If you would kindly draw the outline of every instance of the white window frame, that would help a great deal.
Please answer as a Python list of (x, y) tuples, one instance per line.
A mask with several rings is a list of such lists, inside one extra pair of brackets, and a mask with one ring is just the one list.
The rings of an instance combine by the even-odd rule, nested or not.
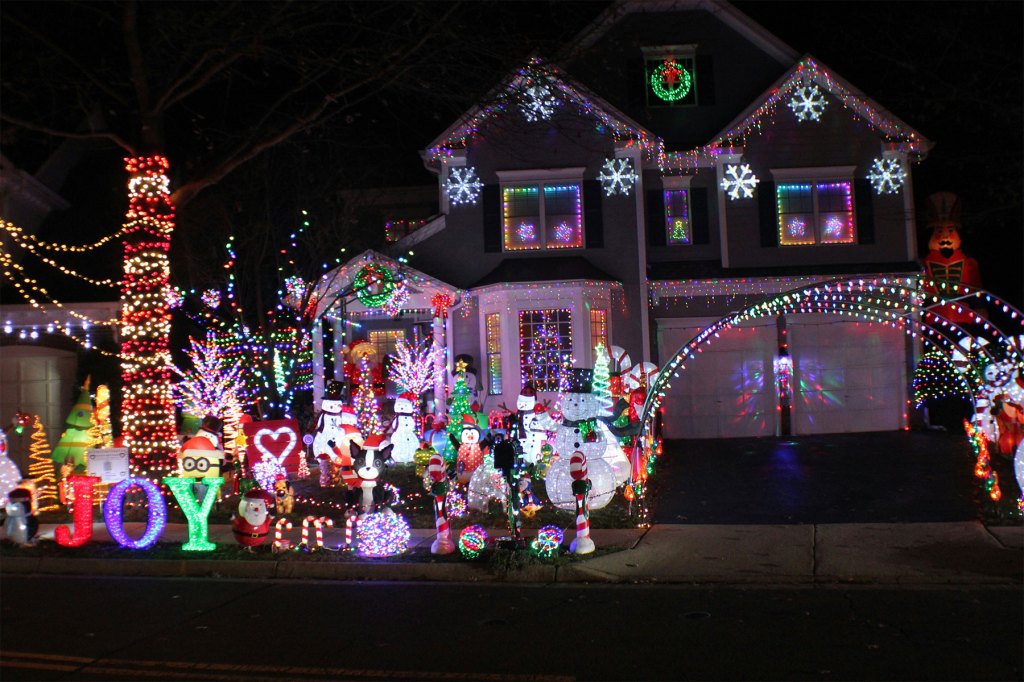
[[(846, 247), (858, 245), (858, 233), (854, 174), (856, 166), (845, 166), (769, 169), (778, 190), (778, 185), (801, 183), (811, 184), (812, 191), (814, 243), (798, 244), (783, 244), (779, 207), (776, 203), (774, 219), (779, 248), (822, 247)], [(848, 182), (851, 187), (851, 199), (853, 214), (853, 239), (849, 242), (822, 242), (821, 238), (820, 213), (818, 203), (818, 190), (817, 185), (826, 182)]]
[[(505, 171), (497, 171), (500, 187), (500, 197), (502, 209), (501, 236), (502, 253), (567, 252), (580, 251), (586, 248), (586, 231), (585, 208), (583, 193), (583, 175), (586, 167), (557, 168)], [(580, 246), (559, 248), (548, 247), (548, 230), (544, 194), (544, 186), (557, 184), (574, 184), (578, 186), (580, 195)], [(538, 248), (518, 249), (507, 249), (505, 243), (505, 224), (504, 219), (505, 189), (510, 188), (534, 186), (538, 188), (538, 216), (539, 244)]]

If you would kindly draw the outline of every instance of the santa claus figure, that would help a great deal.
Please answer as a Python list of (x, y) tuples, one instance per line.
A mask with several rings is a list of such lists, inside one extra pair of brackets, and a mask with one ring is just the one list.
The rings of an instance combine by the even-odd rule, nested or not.
[[(959, 199), (955, 194), (943, 192), (929, 196), (927, 207), (927, 220), (932, 232), (929, 242), (929, 251), (923, 260), (926, 278), (934, 282), (926, 285), (924, 290), (943, 297), (956, 298), (964, 293), (955, 289), (958, 285), (981, 286), (981, 279), (977, 261), (961, 251), (961, 209)], [(964, 305), (943, 304), (932, 307), (930, 311), (958, 324), (973, 322), (973, 313)]]
[(237, 514), (232, 517), (232, 530), (236, 540), (239, 544), (251, 551), (252, 547), (257, 547), (265, 543), (268, 537), (270, 526), (269, 497), (265, 492), (257, 490), (250, 490), (243, 496), (239, 502)]

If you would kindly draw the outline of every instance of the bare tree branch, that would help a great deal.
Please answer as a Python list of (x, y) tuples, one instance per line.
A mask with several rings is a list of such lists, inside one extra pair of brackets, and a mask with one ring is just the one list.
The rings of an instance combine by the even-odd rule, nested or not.
[(137, 153), (136, 149), (117, 134), (109, 131), (95, 131), (84, 133), (63, 131), (13, 117), (5, 113), (0, 112), (0, 119), (17, 126), (57, 137), (71, 139), (105, 139), (109, 140), (133, 156)]

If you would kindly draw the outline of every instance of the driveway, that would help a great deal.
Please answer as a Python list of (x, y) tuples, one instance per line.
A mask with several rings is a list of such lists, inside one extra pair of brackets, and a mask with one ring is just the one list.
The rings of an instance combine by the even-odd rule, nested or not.
[(652, 481), (652, 515), (655, 523), (736, 524), (870, 523), (932, 522), (974, 520), (981, 516), (975, 499), (974, 460), (970, 445), (962, 434), (939, 431), (899, 431), (770, 438), (665, 441), (664, 452)]

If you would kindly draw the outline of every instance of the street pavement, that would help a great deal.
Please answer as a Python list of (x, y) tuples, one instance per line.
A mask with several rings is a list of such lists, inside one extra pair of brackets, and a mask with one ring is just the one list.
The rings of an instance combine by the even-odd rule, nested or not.
[[(60, 556), (37, 557), (0, 554), (2, 574), (54, 574), (423, 581), (464, 582), (763, 584), (818, 585), (828, 584), (1021, 585), (1024, 574), (1024, 526), (986, 526), (978, 520), (970, 461), (963, 438), (940, 432), (897, 432), (889, 434), (848, 434), (823, 437), (670, 443), (653, 483), (653, 527), (640, 529), (591, 529), (599, 552), (550, 562), (528, 562), (511, 570), (485, 562), (439, 560), (428, 552), (434, 529), (414, 529), (410, 554), (393, 560), (357, 559), (330, 552), (313, 562), (297, 556), (282, 557), (245, 560), (211, 559), (198, 553), (185, 559), (114, 559), (76, 557), (73, 549)], [(229, 525), (212, 525), (209, 537), (216, 543), (235, 544)], [(188, 531), (184, 524), (169, 524), (160, 541), (184, 542)], [(342, 546), (344, 529), (325, 529), (325, 546)], [(94, 524), (95, 542), (111, 542), (103, 523)], [(125, 524), (130, 537), (142, 535), (142, 524)], [(40, 537), (53, 538), (54, 524), (42, 527)], [(300, 529), (294, 528), (289, 539), (298, 542)], [(491, 537), (501, 536), (501, 528), (492, 528)]]

